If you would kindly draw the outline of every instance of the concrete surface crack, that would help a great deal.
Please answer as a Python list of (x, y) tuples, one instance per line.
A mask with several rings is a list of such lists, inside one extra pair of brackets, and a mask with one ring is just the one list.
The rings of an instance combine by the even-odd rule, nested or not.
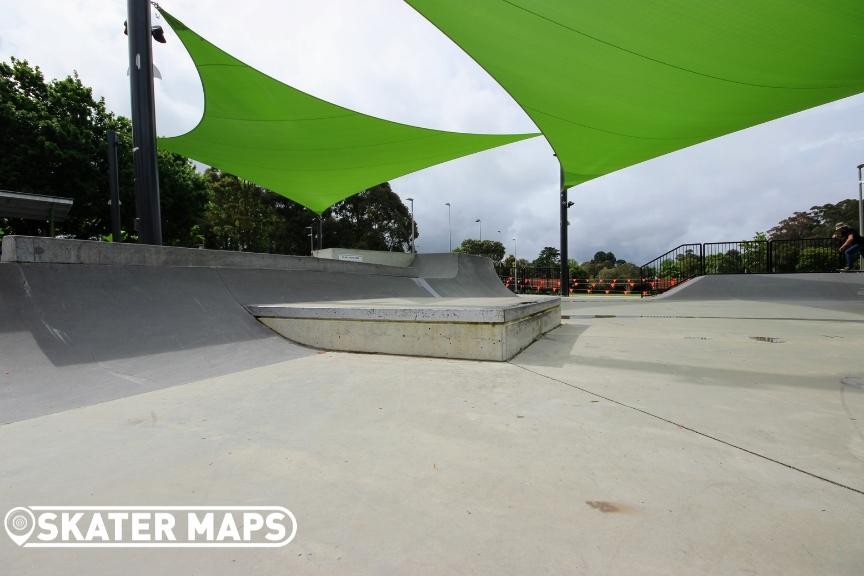
[(864, 490), (859, 489), (836, 481), (773, 458), (764, 454), (754, 451), (674, 421), (640, 408), (600, 394), (558, 378), (553, 377), (516, 363), (509, 361), (507, 363), (533, 374), (569, 387), (620, 406), (672, 425), (727, 446), (814, 478), (853, 492), (864, 495)]

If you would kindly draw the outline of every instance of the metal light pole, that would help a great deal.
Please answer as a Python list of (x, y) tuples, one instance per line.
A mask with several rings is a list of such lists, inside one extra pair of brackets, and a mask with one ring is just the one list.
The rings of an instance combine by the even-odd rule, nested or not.
[(323, 215), (319, 215), (318, 219), (319, 223), (318, 245), (319, 249), (319, 250), (323, 250)]
[(449, 252), (452, 252), (452, 231), (451, 208), (451, 203), (449, 202), (444, 203), (448, 208), (448, 248)]
[(859, 179), (859, 234), (864, 236), (864, 203), (862, 203), (864, 195), (864, 171), (864, 163), (858, 165)]
[(314, 256), (314, 247), (313, 228), (312, 226), (308, 226), (304, 228), (306, 229), (304, 230), (308, 230), (308, 236), (310, 240), (310, 256)]
[(474, 221), (479, 224), (479, 241), (482, 242), (482, 224), (481, 219), (480, 220), (479, 218)]
[(110, 208), (112, 231), (112, 242), (121, 242), (121, 210), (119, 188), (119, 174), (117, 145), (117, 133), (113, 130), (107, 130), (107, 137), (108, 172), (110, 193)]
[(411, 222), (410, 239), (411, 253), (416, 253), (415, 234), (414, 207), (414, 198), (405, 198), (410, 202)]
[(568, 209), (573, 203), (568, 201), (568, 189), (565, 184), (565, 179), (563, 166), (559, 158), (560, 178), (560, 279), (560, 292), (561, 296), (569, 296), (569, 272), (568, 249)]
[[(859, 235), (864, 236), (864, 202), (862, 202), (864, 195), (864, 169), (864, 163), (858, 165), (859, 187)], [(859, 253), (859, 270), (864, 270), (864, 254)]]
[(514, 244), (514, 285), (515, 289), (514, 291), (517, 295), (519, 290), (518, 281), (518, 257), (517, 252), (518, 246), (518, 242), (516, 237), (513, 238)]
[(162, 245), (161, 215), (156, 148), (155, 107), (152, 51), (151, 0), (128, 0), (128, 37), (132, 125), (133, 129), (133, 153), (135, 178), (136, 222), (140, 243)]

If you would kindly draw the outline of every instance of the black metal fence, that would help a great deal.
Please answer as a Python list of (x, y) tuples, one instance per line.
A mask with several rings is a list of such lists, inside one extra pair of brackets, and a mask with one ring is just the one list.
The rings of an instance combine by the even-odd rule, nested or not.
[(813, 238), (809, 239), (761, 241), (722, 242), (698, 244), (683, 244), (643, 265), (640, 270), (640, 290), (642, 295), (659, 294), (696, 276), (710, 274), (756, 274), (832, 272), (844, 265), (843, 257), (838, 250), (841, 244), (840, 240), (829, 238)]
[[(841, 244), (839, 240), (828, 238), (813, 238), (796, 240), (750, 241), (683, 244), (641, 266), (639, 278), (589, 278), (571, 277), (569, 294), (594, 294), (649, 295), (659, 294), (697, 276), (716, 274), (757, 274), (833, 272), (844, 265), (844, 260), (838, 249)], [(560, 294), (560, 270), (556, 267), (505, 267), (498, 265), (496, 269), (499, 277), (507, 288), (519, 294)]]

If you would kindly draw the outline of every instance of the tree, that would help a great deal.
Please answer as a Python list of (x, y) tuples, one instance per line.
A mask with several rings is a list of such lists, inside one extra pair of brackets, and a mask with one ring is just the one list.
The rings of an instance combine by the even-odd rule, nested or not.
[(598, 278), (605, 280), (625, 280), (640, 279), (640, 268), (630, 263), (625, 262), (621, 264), (617, 264), (611, 268), (605, 268), (598, 273)]
[(599, 264), (604, 264), (610, 266), (610, 267), (616, 264), (617, 260), (613, 252), (597, 251), (591, 261), (592, 263)]
[(340, 202), (319, 215), (288, 199), (235, 176), (210, 168), (206, 173), (210, 191), (210, 197), (203, 234), (209, 248), (292, 254), (309, 254), (310, 246), (308, 227), (312, 227), (316, 240), (319, 230), (319, 218), (323, 219), (324, 246), (376, 250), (408, 250), (411, 222), (408, 210), (386, 182)]
[(574, 259), (568, 259), (569, 275), (571, 279), (585, 279), (590, 278), (585, 268)]
[(771, 240), (787, 240), (814, 237), (815, 231), (819, 225), (819, 220), (808, 212), (795, 212), (793, 215), (782, 220), (768, 231), (768, 235)]
[(560, 254), (559, 250), (553, 247), (549, 247), (547, 246), (542, 249), (538, 256), (531, 265), (538, 267), (542, 267), (551, 268), (560, 266)]
[(834, 204), (827, 204), (819, 206), (812, 206), (809, 212), (820, 223), (814, 230), (816, 236), (825, 237), (830, 237), (834, 232), (834, 226), (838, 223), (843, 222), (857, 228), (858, 216), (858, 199), (846, 199)]
[[(350, 248), (371, 250), (406, 251), (410, 247), (412, 225), (410, 212), (398, 195), (393, 192), (389, 183), (385, 182), (346, 199), (336, 204), (324, 213), (330, 219), (325, 221), (325, 240), (332, 245)], [(419, 236), (419, 227), (414, 223), (415, 239)], [(503, 255), (503, 245), (500, 254), (495, 260), (500, 260)]]
[(452, 252), (484, 256), (489, 258), (497, 263), (501, 261), (504, 256), (505, 248), (503, 244), (499, 241), (485, 240), (466, 239)]
[(513, 255), (509, 255), (505, 258), (504, 258), (500, 265), (503, 268), (507, 270), (511, 269), (515, 266), (518, 266), (520, 270), (523, 268), (528, 268), (531, 264), (526, 259), (522, 258), (516, 259)]
[(817, 247), (808, 247), (801, 250), (795, 269), (796, 272), (832, 272), (842, 265), (842, 257), (835, 251)]
[[(25, 61), (12, 58), (9, 63), (0, 62), (0, 153), (0, 188), (17, 191), (73, 198), (74, 203), (67, 220), (57, 225), (57, 233), (83, 239), (96, 239), (107, 235), (110, 230), (110, 220), (106, 149), (106, 130), (113, 129), (118, 132), (122, 227), (129, 237), (134, 237), (135, 210), (131, 148), (131, 125), (128, 119), (116, 116), (107, 111), (104, 100), (94, 100), (91, 89), (83, 85), (76, 73), (64, 79), (47, 81), (38, 67), (32, 67)], [(159, 174), (164, 243), (172, 245), (195, 245), (201, 242), (195, 228), (202, 218), (207, 199), (204, 181), (185, 157), (159, 151)], [(43, 235), (48, 232), (44, 222), (13, 219), (0, 223), (4, 233)]]
[[(76, 74), (65, 79), (46, 82), (40, 68), (31, 66), (25, 61), (12, 58), (10, 63), (0, 62), (0, 142), (0, 188), (16, 191), (75, 198), (68, 221), (58, 225), (59, 232), (85, 238), (100, 234), (111, 227), (101, 227), (102, 220), (108, 216), (108, 201), (104, 136), (107, 129), (116, 123), (102, 100), (94, 101), (91, 90), (83, 85)], [(37, 234), (45, 232), (45, 224), (37, 222), (16, 220), (8, 223), (10, 230), (18, 234)]]
[(829, 237), (833, 234), (835, 224), (842, 222), (855, 226), (858, 219), (858, 201), (854, 199), (846, 199), (834, 204), (829, 203), (819, 206), (812, 206), (808, 212), (796, 212), (791, 216), (784, 219), (768, 231), (769, 240), (793, 240), (806, 238)]
[(210, 168), (205, 172), (210, 192), (210, 201), (207, 208), (205, 231), (206, 246), (218, 249), (259, 252), (273, 252), (274, 248), (272, 234), (275, 227), (277, 215), (270, 193), (253, 183), (222, 172), (214, 168)]
[(741, 243), (741, 259), (745, 273), (769, 273), (767, 260), (768, 250), (768, 239), (765, 233), (757, 232), (752, 241), (744, 242)]

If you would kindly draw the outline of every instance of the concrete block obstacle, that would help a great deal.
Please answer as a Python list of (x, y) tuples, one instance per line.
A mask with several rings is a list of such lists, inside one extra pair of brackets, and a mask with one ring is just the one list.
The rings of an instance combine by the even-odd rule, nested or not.
[(501, 304), (492, 299), (465, 299), (441, 298), (434, 302), (424, 300), (337, 302), (322, 304), (308, 304), (249, 306), (249, 310), (265, 324), (292, 341), (318, 348), (347, 351), (495, 361), (508, 361), (536, 340), (540, 336), (561, 324), (560, 299), (556, 297), (538, 297), (529, 301), (510, 299)]

